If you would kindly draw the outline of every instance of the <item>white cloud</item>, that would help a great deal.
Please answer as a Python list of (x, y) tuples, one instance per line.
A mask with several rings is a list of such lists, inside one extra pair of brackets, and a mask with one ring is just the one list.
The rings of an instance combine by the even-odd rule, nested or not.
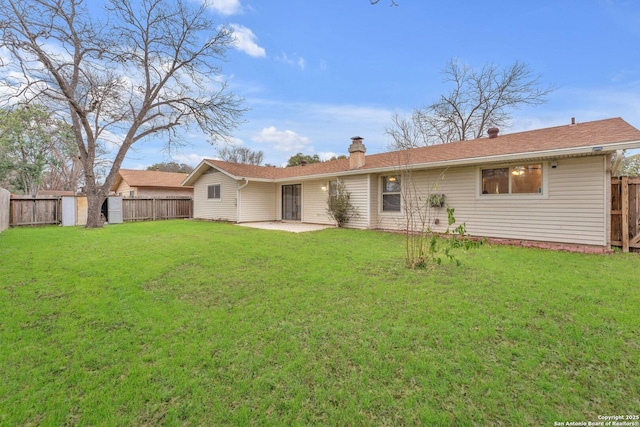
[(210, 3), (209, 8), (216, 12), (225, 15), (232, 15), (240, 13), (242, 10), (242, 6), (239, 0), (214, 0)]
[(240, 138), (232, 136), (231, 136), (227, 138), (226, 143), (232, 146), (242, 146), (244, 145), (244, 141)]
[(272, 148), (278, 151), (285, 152), (292, 152), (304, 150), (313, 150), (313, 146), (309, 146), (310, 142), (309, 138), (299, 135), (295, 132), (290, 130), (279, 131), (276, 127), (272, 126), (271, 127), (265, 128), (257, 135), (251, 138), (254, 142), (272, 144)]
[(325, 161), (331, 159), (332, 157), (336, 157), (339, 155), (334, 152), (319, 152), (318, 155), (319, 156), (321, 160)]
[(266, 50), (258, 45), (256, 36), (249, 28), (236, 24), (230, 24), (234, 31), (235, 43), (236, 48), (241, 51), (244, 52), (253, 57), (266, 57)]
[(296, 60), (296, 58), (290, 58), (286, 53), (282, 52), (282, 54), (274, 58), (276, 59), (276, 60), (288, 65), (292, 66), (296, 66), (303, 70), (305, 69), (306, 63), (304, 58), (298, 56)]
[(194, 167), (198, 165), (203, 159), (207, 157), (193, 153), (188, 154), (178, 154), (173, 156), (173, 160), (179, 163), (184, 163)]

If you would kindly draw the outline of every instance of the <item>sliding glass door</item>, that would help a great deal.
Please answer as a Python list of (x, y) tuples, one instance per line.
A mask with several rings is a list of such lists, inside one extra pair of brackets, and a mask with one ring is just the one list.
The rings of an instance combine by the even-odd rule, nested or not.
[(301, 184), (297, 184), (293, 185), (282, 185), (282, 220), (294, 220), (298, 221), (301, 220)]

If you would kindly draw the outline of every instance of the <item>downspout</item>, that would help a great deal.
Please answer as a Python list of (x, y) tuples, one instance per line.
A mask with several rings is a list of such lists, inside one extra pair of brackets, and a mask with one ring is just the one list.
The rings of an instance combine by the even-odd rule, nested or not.
[(249, 183), (249, 181), (246, 177), (241, 179), (245, 181), (245, 183), (238, 187), (237, 190), (237, 198), (236, 196), (237, 204), (237, 216), (236, 223), (240, 223), (241, 213), (241, 190), (246, 187)]

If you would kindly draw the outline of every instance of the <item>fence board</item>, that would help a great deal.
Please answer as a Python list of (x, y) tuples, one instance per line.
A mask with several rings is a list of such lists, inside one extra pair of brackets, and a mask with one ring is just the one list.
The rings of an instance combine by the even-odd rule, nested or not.
[(627, 252), (631, 249), (640, 249), (640, 178), (633, 178), (623, 177), (611, 179), (611, 245), (621, 247), (623, 252)]
[[(16, 226), (62, 224), (62, 214), (61, 197), (47, 197), (11, 196), (6, 209), (9, 226)], [(192, 218), (193, 214), (193, 198), (146, 198), (123, 198), (123, 221), (139, 221), (169, 219)], [(78, 205), (78, 209), (86, 209), (86, 203)], [(86, 217), (86, 213), (78, 212), (78, 217)], [(0, 220), (1, 218), (2, 208), (0, 203)]]
[(0, 233), (8, 228), (9, 228), (10, 222), (10, 192), (4, 189), (0, 188)]
[(10, 202), (11, 206), (10, 213), (10, 226), (40, 225), (61, 224), (61, 197), (42, 197), (20, 196), (12, 196)]
[(191, 198), (156, 198), (137, 197), (133, 198), (123, 198), (123, 221), (139, 221), (186, 218), (192, 218), (193, 212), (193, 202)]

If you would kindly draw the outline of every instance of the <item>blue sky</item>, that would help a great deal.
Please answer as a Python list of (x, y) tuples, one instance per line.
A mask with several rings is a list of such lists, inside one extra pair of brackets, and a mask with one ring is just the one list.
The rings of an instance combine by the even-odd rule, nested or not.
[[(265, 162), (281, 166), (295, 153), (318, 154), (323, 158), (346, 153), (352, 136), (363, 136), (368, 154), (386, 151), (389, 141), (384, 132), (394, 113), (408, 114), (415, 108), (430, 104), (447, 91), (441, 71), (451, 57), (476, 68), (490, 62), (505, 68), (517, 60), (527, 63), (534, 72), (542, 74), (542, 84), (558, 86), (544, 105), (515, 111), (512, 125), (502, 133), (566, 124), (574, 117), (580, 122), (620, 116), (640, 129), (640, 1), (631, 0), (450, 1), (396, 0), (399, 6), (392, 7), (384, 0), (374, 7), (366, 0), (214, 0), (210, 10), (217, 22), (229, 24), (236, 29), (237, 46), (228, 52), (228, 61), (221, 66), (233, 92), (244, 98), (248, 110), (242, 124), (234, 132), (234, 143), (265, 152)], [(193, 134), (188, 137), (191, 143), (170, 157), (162, 151), (162, 140), (148, 141), (128, 153), (123, 168), (144, 168), (156, 162), (174, 160), (195, 165), (204, 157), (216, 157), (216, 150), (203, 135)]]

